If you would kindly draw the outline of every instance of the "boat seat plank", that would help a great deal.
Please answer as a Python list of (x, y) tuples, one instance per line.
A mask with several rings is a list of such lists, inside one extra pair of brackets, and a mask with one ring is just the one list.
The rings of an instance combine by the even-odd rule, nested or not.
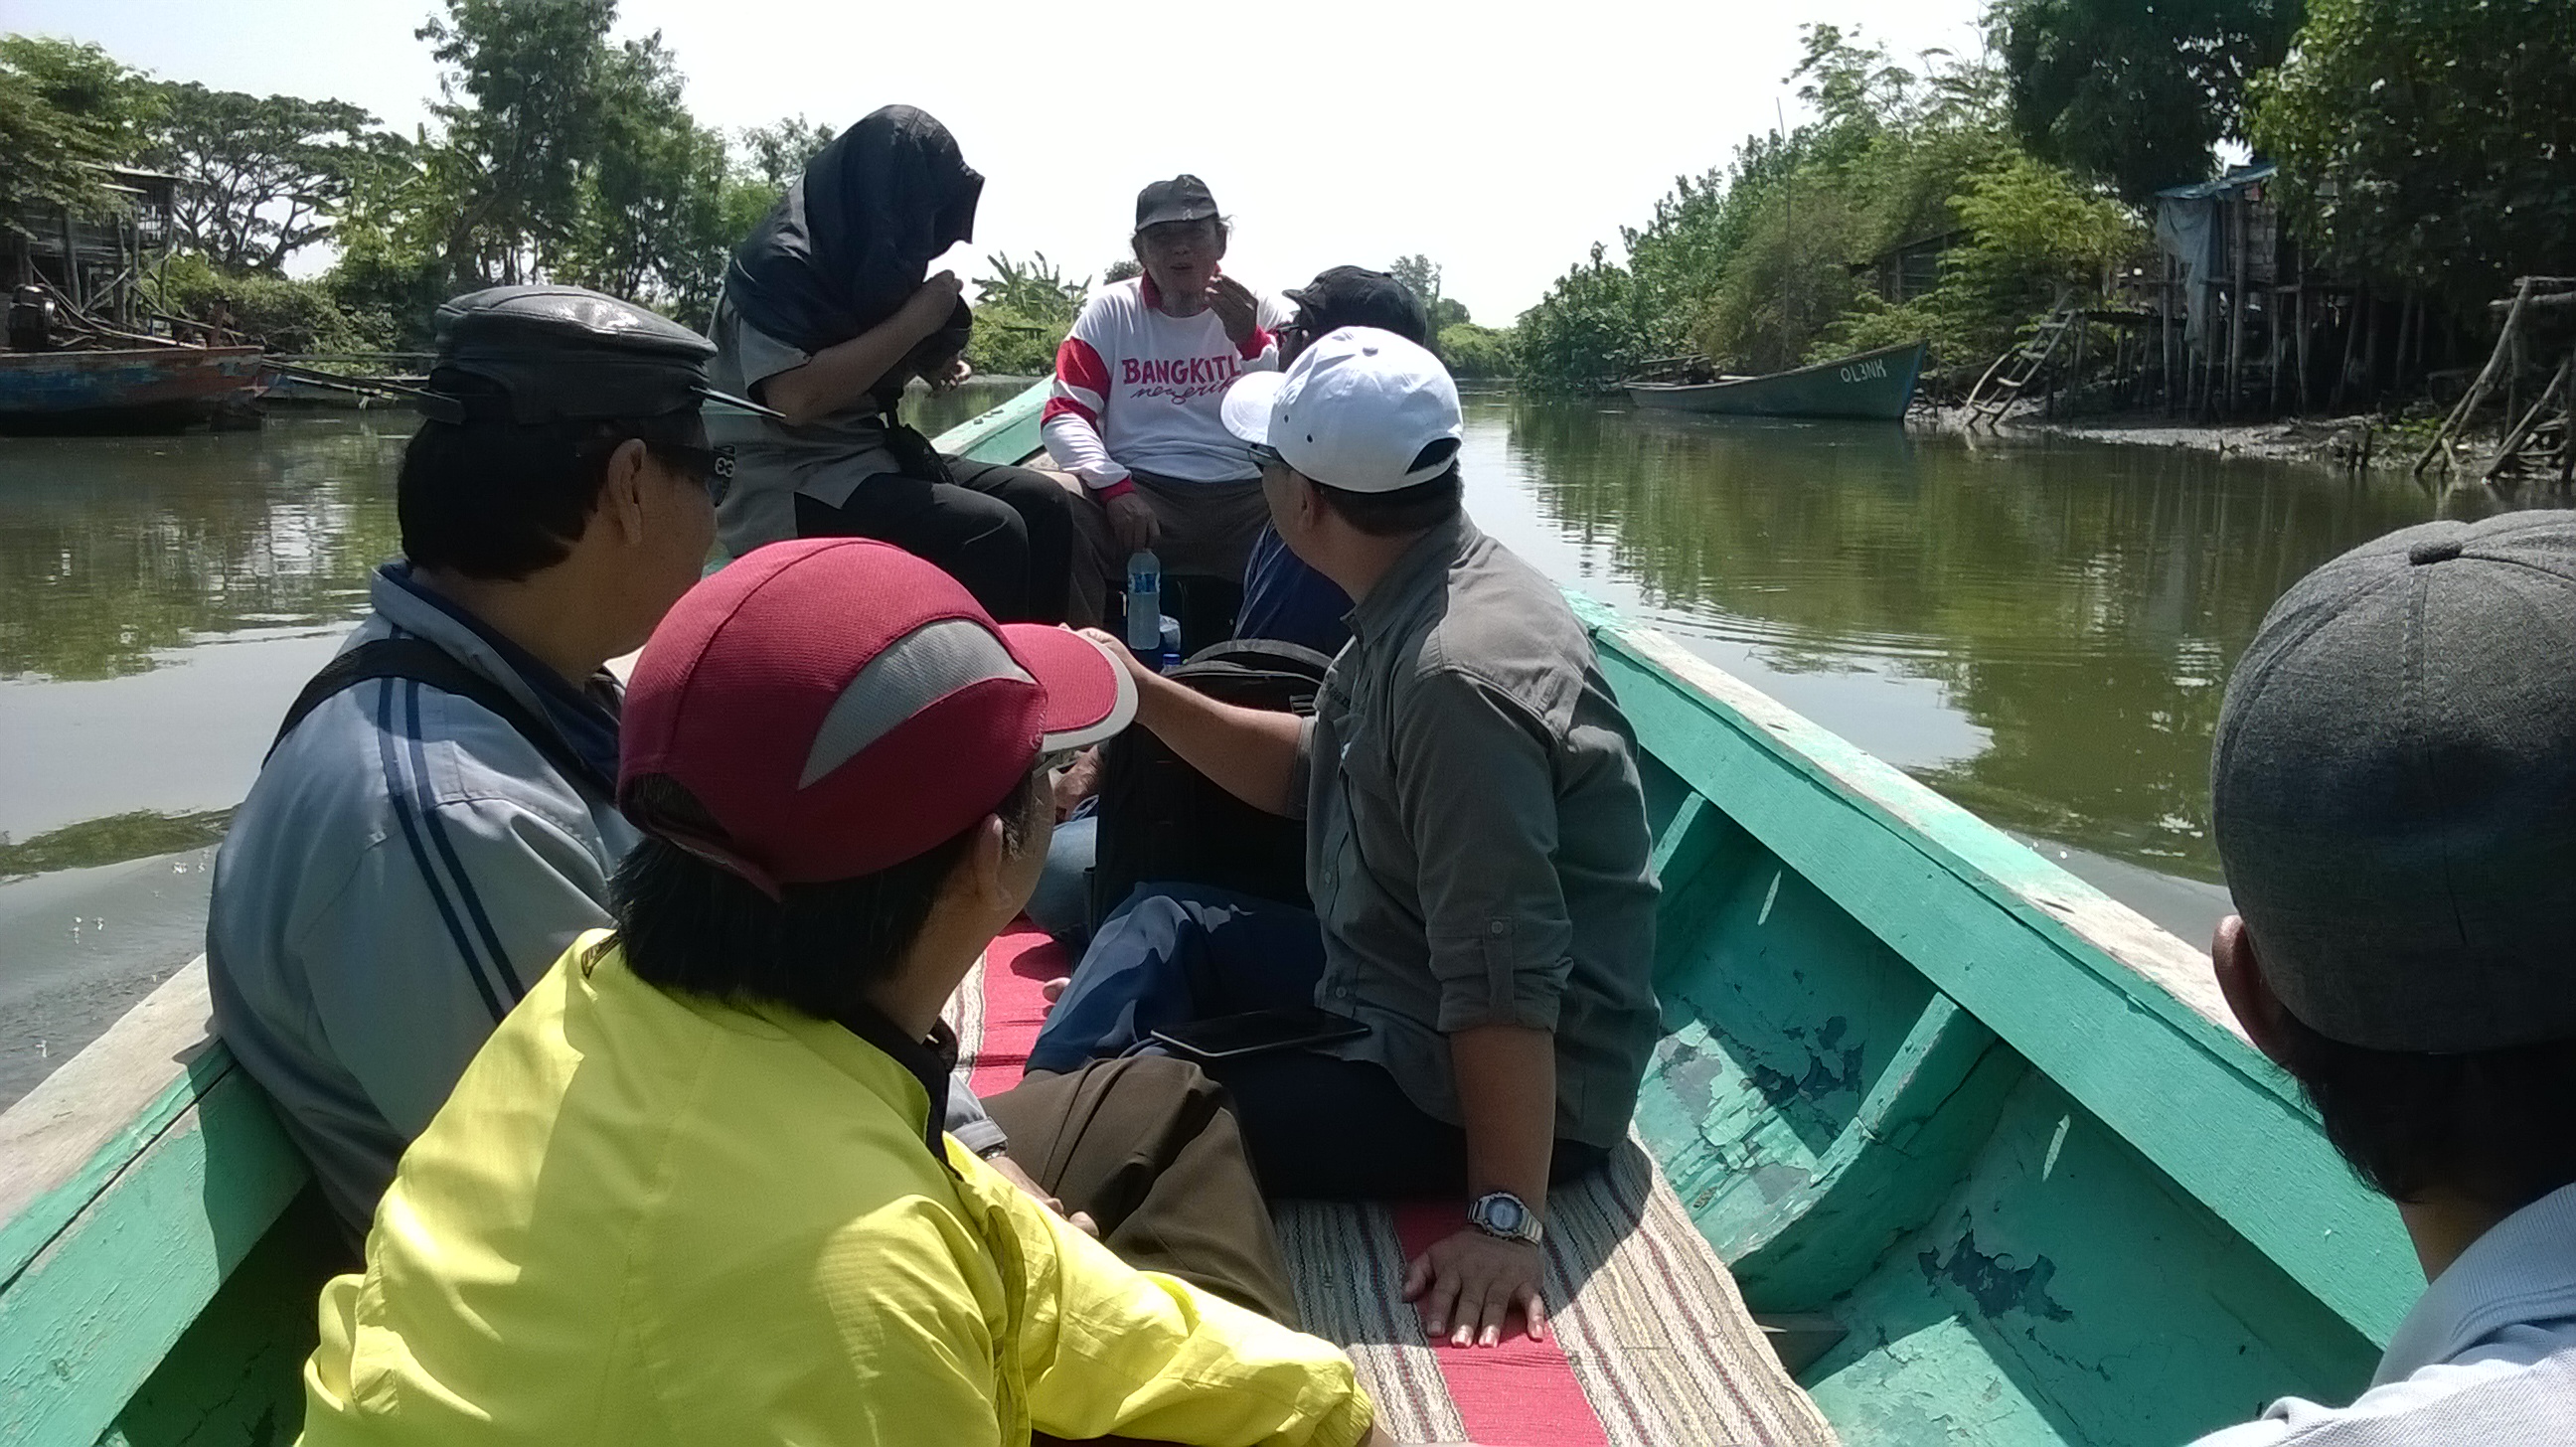
[[(1836, 1440), (1815, 1406), (1789, 1376), (1719, 1260), (1646, 1150), (1633, 1138), (1606, 1170), (1551, 1193), (1546, 1287), (1556, 1322), (1551, 1341), (1462, 1349), (1430, 1343), (1399, 1290), (1409, 1257), (1453, 1228), (1455, 1203), (1281, 1203), (1275, 1215), (1306, 1327), (1346, 1347), (1390, 1432), (1404, 1441), (1474, 1440), (1492, 1447), (1720, 1443), (1821, 1447)], [(1068, 965), (1043, 935), (1020, 931), (995, 942), (948, 1011), (979, 1093), (1014, 1083), (1044, 1014), (1039, 984)]]

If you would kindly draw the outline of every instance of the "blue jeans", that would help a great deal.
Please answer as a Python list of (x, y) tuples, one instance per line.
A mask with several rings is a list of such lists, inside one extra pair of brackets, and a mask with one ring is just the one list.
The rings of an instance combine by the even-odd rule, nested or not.
[(1090, 1059), (1120, 1056), (1150, 1038), (1152, 1032), (1200, 1019), (1260, 1009), (1311, 1004), (1324, 963), (1319, 925), (1310, 911), (1208, 886), (1151, 882), (1140, 884), (1102, 924), (1031, 1049), (1029, 1070), (1067, 1073)]
[(1091, 937), (1089, 918), (1090, 872), (1097, 857), (1097, 797), (1083, 801), (1072, 817), (1056, 827), (1040, 879), (1025, 909), (1031, 922), (1069, 950), (1081, 950)]

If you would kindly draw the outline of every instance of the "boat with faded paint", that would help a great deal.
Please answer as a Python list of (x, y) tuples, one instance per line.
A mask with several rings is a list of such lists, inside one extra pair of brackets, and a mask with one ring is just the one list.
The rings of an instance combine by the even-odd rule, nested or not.
[[(1699, 1231), (1726, 1262), (1794, 1374), (1847, 1444), (2180, 1443), (2290, 1393), (2336, 1402), (2356, 1393), (2421, 1283), (2396, 1214), (2346, 1172), (2294, 1088), (2232, 1028), (2201, 954), (1925, 788), (1648, 629), (1576, 600), (1641, 743), (1663, 895), (1656, 977), (1667, 1026), (1638, 1110), (1638, 1129)], [(264, 1098), (206, 1031), (205, 975), (191, 966), (0, 1119), (0, 1438), (36, 1446), (285, 1441), (300, 1418), (297, 1367), (314, 1339), (314, 1293), (342, 1246)], [(942, 450), (1001, 461), (1035, 452), (1043, 387), (941, 437)]]
[(123, 431), (173, 431), (211, 420), (227, 409), (246, 407), (254, 398), (262, 369), (263, 350), (257, 346), (167, 347), (0, 352), (0, 434)]
[(1632, 401), (1641, 407), (1708, 414), (1782, 418), (1900, 420), (1909, 408), (1929, 343), (1916, 341), (1773, 374), (1694, 381), (1632, 380), (1622, 384)]

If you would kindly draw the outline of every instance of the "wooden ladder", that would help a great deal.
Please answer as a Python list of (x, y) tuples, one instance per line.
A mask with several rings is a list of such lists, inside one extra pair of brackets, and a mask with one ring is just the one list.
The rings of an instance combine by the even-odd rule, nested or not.
[(2083, 323), (2083, 308), (2074, 302), (2061, 303), (2033, 327), (2031, 334), (1989, 366), (1964, 404), (1968, 426), (1986, 425), (1990, 428), (2044, 371), (2056, 352)]

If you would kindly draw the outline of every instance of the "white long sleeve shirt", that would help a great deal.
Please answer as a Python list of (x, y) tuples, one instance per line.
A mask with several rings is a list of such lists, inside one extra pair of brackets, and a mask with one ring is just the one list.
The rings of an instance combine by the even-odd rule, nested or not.
[(1293, 310), (1273, 297), (1261, 297), (1258, 325), (1251, 339), (1238, 348), (1213, 309), (1186, 318), (1165, 315), (1149, 277), (1139, 277), (1106, 286), (1089, 299), (1059, 351), (1053, 393), (1043, 415), (1042, 434), (1053, 459), (1096, 491), (1113, 491), (1137, 470), (1190, 482), (1240, 482), (1259, 476), (1243, 443), (1225, 430), (1218, 412), (1225, 389), (1243, 372), (1276, 369), (1277, 347), (1273, 331)]

